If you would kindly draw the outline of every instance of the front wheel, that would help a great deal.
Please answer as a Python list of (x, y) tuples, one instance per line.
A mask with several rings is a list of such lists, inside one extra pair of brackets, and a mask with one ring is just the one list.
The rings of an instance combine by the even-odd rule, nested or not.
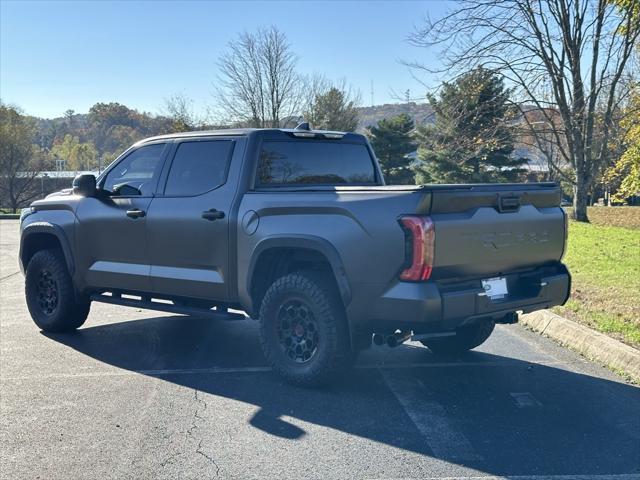
[(349, 366), (354, 357), (351, 352), (347, 324), (342, 304), (333, 284), (326, 276), (316, 272), (296, 272), (282, 277), (275, 281), (266, 292), (260, 308), (260, 338), (265, 357), (273, 369), (289, 383), (306, 386), (315, 386), (327, 383)]
[(448, 337), (439, 337), (422, 341), (420, 342), (426, 346), (434, 353), (440, 355), (455, 355), (463, 353), (480, 345), (488, 339), (494, 330), (495, 324), (494, 320), (490, 319), (485, 319), (472, 324), (461, 327), (456, 331), (456, 335)]
[(71, 278), (61, 252), (57, 250), (42, 250), (33, 255), (27, 266), (25, 278), (25, 292), (28, 309), (36, 325), (46, 332), (67, 332), (79, 328), (87, 318), (90, 306), (88, 299), (77, 298)]

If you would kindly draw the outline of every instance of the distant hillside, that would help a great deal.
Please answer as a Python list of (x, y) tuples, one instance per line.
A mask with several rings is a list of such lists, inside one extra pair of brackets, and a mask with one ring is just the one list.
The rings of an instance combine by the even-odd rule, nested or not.
[[(425, 103), (408, 102), (404, 103), (384, 104), (358, 108), (359, 121), (357, 129), (358, 132), (363, 132), (366, 127), (377, 124), (382, 119), (392, 117), (404, 113), (409, 114), (417, 124), (433, 123), (433, 112), (430, 106)], [(68, 124), (68, 119), (61, 117), (49, 119), (33, 117), (36, 122), (38, 130), (42, 133), (53, 130), (54, 132)], [(87, 130), (89, 126), (89, 114), (83, 114), (75, 113), (72, 118), (74, 126), (74, 130)], [(138, 114), (145, 117), (153, 118), (154, 115), (144, 112)], [(161, 115), (156, 117), (165, 120)]]
[[(44, 151), (50, 151), (54, 146), (62, 143), (66, 135), (77, 138), (76, 142), (89, 142), (96, 148), (97, 154), (103, 163), (107, 163), (137, 140), (151, 136), (175, 131), (173, 121), (165, 116), (136, 111), (116, 102), (95, 104), (89, 113), (80, 114), (71, 111), (71, 116), (48, 119), (33, 117), (36, 127), (36, 136), (35, 141)], [(358, 108), (359, 121), (357, 131), (364, 134), (366, 127), (377, 124), (380, 120), (404, 113), (409, 114), (418, 125), (433, 122), (433, 112), (430, 106), (424, 103), (407, 102), (409, 103), (386, 104)], [(217, 128), (212, 125), (205, 125), (201, 129)]]
[(361, 107), (358, 109), (359, 117), (359, 123), (357, 131), (362, 133), (366, 127), (377, 124), (380, 120), (398, 115), (402, 113), (406, 113), (410, 115), (418, 125), (429, 123), (433, 123), (433, 111), (429, 105), (425, 103), (420, 103), (411, 102), (407, 103), (387, 104), (366, 107)]

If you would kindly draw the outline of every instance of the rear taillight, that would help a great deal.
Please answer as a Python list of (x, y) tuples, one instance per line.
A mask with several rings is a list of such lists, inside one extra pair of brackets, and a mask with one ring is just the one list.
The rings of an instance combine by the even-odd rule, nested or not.
[(430, 217), (422, 216), (406, 216), (400, 218), (399, 221), (405, 232), (408, 237), (407, 252), (409, 258), (407, 262), (408, 266), (400, 273), (400, 279), (404, 281), (424, 281), (429, 279), (432, 272), (433, 266), (435, 235), (434, 225)]
[(568, 238), (569, 230), (569, 219), (568, 214), (564, 208), (561, 208), (563, 214), (564, 224), (564, 238), (563, 251), (560, 260), (562, 260), (562, 259), (566, 253), (567, 247)]

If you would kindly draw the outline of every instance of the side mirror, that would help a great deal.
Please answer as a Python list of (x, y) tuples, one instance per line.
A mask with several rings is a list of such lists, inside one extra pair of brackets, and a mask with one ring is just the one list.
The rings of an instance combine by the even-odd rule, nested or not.
[(96, 195), (96, 177), (92, 174), (80, 174), (74, 178), (72, 185), (73, 191), (74, 194), (89, 197)]

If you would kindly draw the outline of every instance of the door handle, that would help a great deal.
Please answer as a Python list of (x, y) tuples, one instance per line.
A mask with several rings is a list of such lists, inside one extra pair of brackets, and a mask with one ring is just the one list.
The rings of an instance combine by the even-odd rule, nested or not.
[(211, 209), (201, 213), (202, 218), (207, 219), (205, 220), (213, 221), (219, 219), (223, 219), (225, 216), (224, 212), (216, 210), (217, 209)]
[(139, 209), (134, 209), (132, 210), (127, 210), (126, 213), (127, 216), (134, 219), (143, 217), (147, 214), (143, 211)]

